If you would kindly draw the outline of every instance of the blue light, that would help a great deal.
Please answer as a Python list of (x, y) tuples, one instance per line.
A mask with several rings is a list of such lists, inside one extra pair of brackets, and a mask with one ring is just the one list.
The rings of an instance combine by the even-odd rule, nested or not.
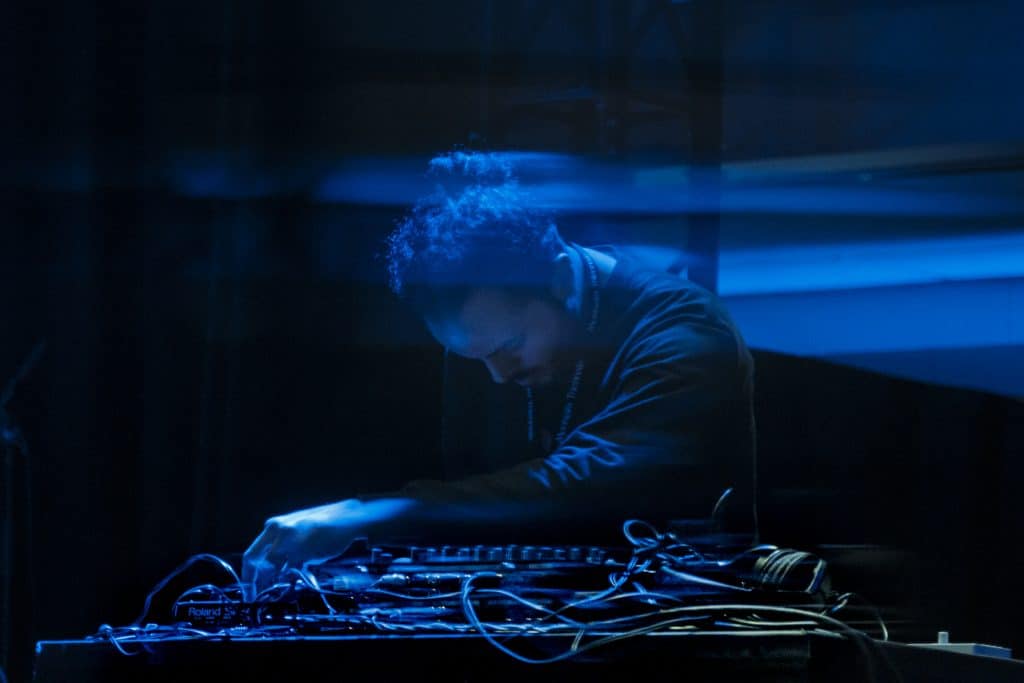
[[(1022, 208), (1016, 193), (973, 186), (966, 190), (954, 183), (919, 187), (903, 181), (866, 183), (856, 178), (801, 177), (784, 184), (726, 180), (714, 191), (709, 191), (709, 175), (699, 168), (680, 166), (644, 168), (555, 154), (516, 152), (503, 154), (516, 169), (522, 186), (540, 206), (554, 211), (596, 213), (629, 213), (637, 215), (673, 215), (717, 210), (725, 214), (798, 214), (920, 216), (994, 216)], [(401, 159), (364, 159), (347, 161), (316, 181), (312, 194), (315, 201), (398, 206), (409, 205), (432, 188), (432, 181), (424, 176), (425, 161)]]
[(720, 258), (720, 293), (725, 296), (736, 296), (788, 292), (833, 290), (971, 280), (1024, 277), (1024, 230), (1018, 233), (1003, 233), (995, 235), (844, 244), (832, 244), (724, 250)]
[[(1024, 230), (1010, 234), (898, 241), (728, 250), (721, 254), (720, 287), (728, 307), (748, 343), (755, 348), (826, 359), (905, 378), (975, 388), (1012, 395), (1024, 395), (1024, 362), (1019, 362), (1024, 351)], [(1002, 361), (1019, 359), (998, 369)]]
[(1024, 301), (1024, 279), (934, 284), (930, 285), (725, 297), (729, 309), (749, 343), (758, 348), (809, 356), (979, 346), (1024, 345), (1024, 315), (1016, 302)]

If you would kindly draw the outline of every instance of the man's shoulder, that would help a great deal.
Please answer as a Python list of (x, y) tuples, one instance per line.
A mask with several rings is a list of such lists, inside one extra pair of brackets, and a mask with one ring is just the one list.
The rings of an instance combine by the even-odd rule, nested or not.
[(679, 260), (683, 257), (681, 252), (657, 248), (635, 247), (623, 247), (617, 245), (606, 247), (607, 253), (617, 260), (609, 285), (611, 290), (617, 290), (633, 309), (656, 308), (664, 312), (675, 309), (701, 310), (706, 309), (724, 314), (724, 306), (717, 296), (705, 288), (687, 278)]
[(721, 299), (715, 294), (681, 274), (676, 274), (665, 268), (666, 258), (643, 259), (644, 252), (616, 249), (614, 253), (617, 263), (610, 283), (615, 307), (619, 309), (616, 333), (627, 347), (642, 348), (654, 347), (663, 348), (678, 346), (691, 350), (702, 346), (723, 351), (728, 355), (746, 354), (743, 338)]

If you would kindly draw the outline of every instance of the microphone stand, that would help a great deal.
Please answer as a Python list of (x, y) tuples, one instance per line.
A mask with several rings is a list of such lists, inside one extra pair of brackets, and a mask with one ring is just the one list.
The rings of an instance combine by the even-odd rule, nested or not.
[[(23, 460), (26, 488), (24, 492), (26, 531), (30, 530), (31, 500), (28, 447), (21, 431), (6, 410), (17, 385), (34, 367), (45, 347), (42, 341), (35, 345), (27, 358), (8, 382), (0, 396), (0, 451), (3, 455), (3, 494), (4, 501), (2, 542), (3, 560), (0, 564), (2, 572), (2, 585), (0, 589), (0, 599), (2, 606), (0, 613), (0, 675), (11, 670), (13, 621), (14, 612), (12, 608), (13, 585), (15, 568), (14, 549), (15, 486), (14, 479), (16, 467), (15, 460), (20, 455)], [(26, 532), (26, 548), (31, 541)], [(30, 558), (26, 552), (26, 561)]]
[[(12, 538), (13, 525), (12, 520), (14, 511), (12, 479), (13, 475), (13, 455), (5, 437), (0, 440), (0, 452), (3, 456), (3, 498), (4, 502), (2, 539), (3, 561), (0, 565), (2, 569), (2, 588), (0, 588), (0, 603), (2, 607), (0, 614), (0, 672), (9, 668), (9, 647), (11, 632), (12, 611), (10, 606), (13, 565), (12, 556)], [(0, 420), (6, 421), (6, 412), (0, 412)], [(0, 425), (0, 430), (6, 433), (7, 427)]]

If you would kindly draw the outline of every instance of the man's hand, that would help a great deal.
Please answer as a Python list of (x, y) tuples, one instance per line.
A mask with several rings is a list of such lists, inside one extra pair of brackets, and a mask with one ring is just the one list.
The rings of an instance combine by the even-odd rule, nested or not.
[(413, 500), (393, 498), (363, 502), (353, 499), (298, 511), (274, 517), (267, 521), (263, 531), (250, 546), (243, 557), (243, 590), (248, 600), (252, 600), (258, 593), (274, 583), (280, 574), (290, 568), (303, 569), (341, 554), (356, 540), (380, 533), (398, 521), (401, 515), (413, 506)]

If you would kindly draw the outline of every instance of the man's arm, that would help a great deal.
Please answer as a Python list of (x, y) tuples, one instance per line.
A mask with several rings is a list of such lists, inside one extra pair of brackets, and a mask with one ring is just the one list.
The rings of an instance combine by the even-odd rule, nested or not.
[(547, 457), (531, 460), (508, 469), (451, 482), (421, 481), (408, 484), (401, 493), (431, 505), (500, 506), (508, 517), (566, 517), (582, 510), (591, 517), (633, 515), (664, 517), (694, 509), (709, 511), (724, 488), (738, 483), (728, 479), (735, 467), (721, 458), (741, 459), (742, 455), (719, 453), (723, 445), (750, 435), (750, 379), (753, 364), (741, 340), (728, 322), (711, 317), (667, 315), (649, 321), (636, 331), (628, 352), (619, 361), (618, 381), (608, 404), (569, 434), (563, 444)]
[[(634, 516), (656, 519), (710, 513), (713, 504), (738, 470), (728, 461), (743, 460), (743, 453), (721, 453), (722, 444), (752, 429), (750, 410), (751, 359), (734, 328), (721, 316), (715, 315), (702, 306), (677, 309), (667, 305), (664, 314), (650, 316), (635, 331), (618, 359), (611, 399), (602, 409), (571, 432), (554, 453), (503, 470), (450, 482), (413, 481), (394, 494), (347, 501), (273, 518), (245, 555), (246, 580), (267, 581), (285, 566), (297, 566), (339, 555), (355, 538), (454, 534), (486, 536), (498, 529), (514, 529), (539, 525), (555, 526), (572, 521), (617, 520)], [(738, 467), (753, 468), (749, 456)]]

